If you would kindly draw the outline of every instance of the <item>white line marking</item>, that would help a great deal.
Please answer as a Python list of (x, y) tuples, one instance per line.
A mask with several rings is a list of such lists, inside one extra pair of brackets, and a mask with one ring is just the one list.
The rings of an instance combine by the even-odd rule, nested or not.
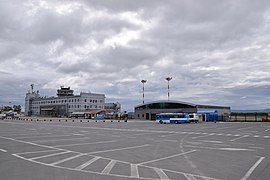
[(269, 138), (269, 136), (264, 136), (264, 138)]
[(114, 142), (118, 142), (114, 140), (111, 141), (101, 141), (97, 142), (85, 143), (69, 144), (65, 145), (53, 146), (54, 147), (61, 147), (76, 146), (83, 145), (98, 144), (107, 143)]
[(234, 139), (228, 140), (231, 141), (235, 141), (249, 136), (250, 135), (245, 135)]
[(206, 135), (194, 137), (192, 137), (192, 139), (196, 139), (204, 137), (212, 136), (214, 134), (208, 134)]
[(189, 174), (185, 174), (183, 175), (187, 178), (185, 179), (192, 180), (196, 180), (198, 179), (193, 176), (194, 175)]
[(131, 149), (139, 148), (144, 147), (153, 146), (149, 144), (144, 144), (146, 145), (135, 146), (122, 148), (114, 149), (100, 151), (90, 152), (86, 154), (94, 154), (106, 152), (117, 151)]
[(255, 133), (259, 131), (257, 131), (245, 131), (245, 133)]
[(76, 138), (64, 139), (57, 139), (49, 140), (45, 140), (31, 141), (34, 142), (49, 142), (62, 141), (76, 140), (78, 139), (81, 140), (85, 139), (89, 139), (89, 137), (78, 137), (80, 138)]
[(234, 151), (256, 151), (252, 149), (235, 148), (217, 148), (211, 147), (197, 146), (188, 145), (184, 145), (185, 147), (194, 148), (208, 149), (219, 150)]
[(58, 155), (70, 153), (70, 151), (66, 151), (64, 152), (56, 153), (42, 156), (31, 158), (29, 159), (34, 160), (44, 158), (53, 156), (57, 156)]
[[(79, 171), (81, 172), (95, 174), (99, 175), (102, 173), (89, 170), (77, 169), (65, 167), (57, 166), (53, 166), (45, 163), (32, 160), (25, 158), (16, 154), (11, 154), (14, 156), (21, 159), (25, 159), (24, 160), (39, 164), (46, 166), (53, 167), (55, 168), (68, 170), (75, 171)], [(203, 176), (198, 175), (194, 174), (190, 174), (196, 177), (203, 178), (201, 179), (214, 180), (219, 180), (219, 179)], [(118, 174), (109, 174), (108, 176), (118, 177), (125, 178), (130, 178), (131, 176), (122, 175)], [(167, 169), (163, 169), (163, 170), (174, 173), (183, 175), (187, 173), (176, 171), (175, 171)], [(140, 179), (155, 180), (152, 178), (146, 178), (140, 177)], [(144, 167), (153, 169), (154, 168), (149, 166), (143, 165), (141, 165)], [(98, 158), (102, 158), (100, 157), (95, 157)], [(127, 163), (129, 162), (125, 162), (123, 163)]]
[(247, 127), (238, 129), (236, 130), (241, 130), (253, 128), (254, 127)]
[(59, 137), (72, 136), (70, 135), (58, 135), (44, 136), (39, 136), (31, 135), (33, 136), (19, 137), (14, 137), (12, 138), (20, 139), (24, 139), (39, 138), (50, 138), (57, 137), (55, 138)]
[(178, 154), (177, 154), (170, 156), (165, 157), (153, 160), (140, 163), (137, 164), (140, 165), (141, 165), (150, 163), (158, 161), (167, 159), (179, 156), (191, 153), (196, 151), (198, 150), (193, 150), (185, 152)]
[(64, 149), (56, 148), (49, 146), (38, 144), (32, 142), (22, 141), (24, 140), (19, 140), (11, 138), (0, 136), (0, 138), (11, 140), (17, 142), (28, 144), (34, 145), (35, 146), (44, 147), (52, 149), (62, 150)]
[(203, 142), (216, 143), (221, 144), (225, 142), (219, 141), (211, 141), (203, 140)]
[(162, 142), (160, 141), (165, 142), (174, 142), (174, 143), (179, 141), (177, 140), (172, 140), (168, 139), (164, 139), (162, 140), (158, 140), (154, 142)]
[(131, 177), (138, 178), (139, 178), (139, 176), (138, 165), (134, 164), (131, 164)]
[(101, 158), (99, 157), (94, 157), (94, 158), (77, 167), (74, 169), (78, 170), (81, 170), (88, 166), (89, 165), (93, 163), (99, 159)]
[(102, 174), (109, 174), (112, 169), (116, 163), (118, 161), (114, 160), (111, 160), (103, 170), (101, 173)]
[(5, 152), (7, 152), (7, 150), (1, 149), (0, 150), (0, 151)]
[(154, 168), (154, 169), (160, 178), (160, 179), (165, 180), (169, 180), (168, 176), (167, 176), (163, 170), (158, 168)]
[[(15, 137), (12, 136), (11, 138), (17, 138), (16, 136), (18, 136), (18, 138), (22, 138), (24, 138), (21, 136), (26, 136), (27, 137), (32, 136), (41, 137), (36, 135), (44, 135), (48, 134), (46, 135), (51, 134), (53, 133), (35, 133), (37, 134), (34, 133), (32, 134), (13, 134), (11, 135), (15, 135)], [(8, 136), (8, 135), (7, 134), (7, 136)]]
[(51, 150), (37, 151), (25, 152), (21, 153), (17, 153), (15, 154), (21, 155), (28, 154), (37, 153), (50, 152), (57, 151), (61, 151), (57, 149), (53, 149)]
[(194, 145), (202, 145), (204, 143), (200, 142), (186, 142), (186, 143)]
[(253, 136), (255, 138), (261, 137), (257, 135)]
[(247, 148), (260, 149), (266, 149), (262, 147), (254, 147), (251, 146)]
[(260, 157), (259, 159), (247, 172), (241, 179), (242, 180), (247, 180), (250, 176), (252, 173), (256, 168), (263, 160), (265, 157)]
[(116, 135), (110, 135), (113, 137), (120, 137), (122, 136)]
[(67, 161), (68, 161), (76, 158), (82, 156), (86, 154), (78, 154), (78, 155), (63, 159), (56, 162), (49, 164), (54, 166), (56, 165)]
[(265, 130), (266, 132), (270, 130), (270, 129), (267, 129)]
[(178, 135), (180, 134), (169, 134), (167, 135), (163, 135), (160, 137), (166, 137), (171, 136)]

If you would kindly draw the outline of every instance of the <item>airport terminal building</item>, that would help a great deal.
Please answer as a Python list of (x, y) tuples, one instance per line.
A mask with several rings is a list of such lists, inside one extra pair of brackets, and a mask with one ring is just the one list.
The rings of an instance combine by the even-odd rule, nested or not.
[(202, 114), (203, 121), (207, 121), (207, 118), (209, 114), (215, 114), (218, 118), (219, 120), (226, 121), (229, 119), (230, 113), (230, 107), (224, 106), (203, 105), (189, 103), (185, 102), (177, 101), (171, 101), (165, 100), (167, 101), (156, 101), (143, 104), (142, 104), (135, 106), (135, 118), (142, 119), (151, 120), (155, 120), (156, 116), (156, 114), (163, 113), (195, 113)]
[(57, 91), (57, 97), (41, 97), (38, 90), (36, 93), (33, 89), (33, 85), (31, 85), (31, 88), (26, 95), (25, 100), (25, 114), (29, 116), (33, 115), (38, 116), (61, 117), (72, 117), (91, 118), (95, 117), (99, 113), (119, 113), (121, 109), (121, 104), (117, 103), (119, 102), (113, 103), (105, 103), (105, 94), (89, 93), (82, 92), (78, 95), (74, 95), (72, 90), (68, 87), (61, 87)]

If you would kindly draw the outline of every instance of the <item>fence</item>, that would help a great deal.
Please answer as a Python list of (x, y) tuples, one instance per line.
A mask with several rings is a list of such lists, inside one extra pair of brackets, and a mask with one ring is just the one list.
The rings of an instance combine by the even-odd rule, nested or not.
[(269, 118), (268, 113), (239, 113), (233, 112), (232, 114), (231, 112), (230, 121), (250, 122), (259, 122), (270, 121), (270, 116)]

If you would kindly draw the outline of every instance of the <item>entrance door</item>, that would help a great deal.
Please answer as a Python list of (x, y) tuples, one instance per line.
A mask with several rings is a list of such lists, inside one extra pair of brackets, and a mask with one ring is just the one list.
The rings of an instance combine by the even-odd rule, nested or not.
[(146, 119), (149, 120), (149, 113), (146, 113)]

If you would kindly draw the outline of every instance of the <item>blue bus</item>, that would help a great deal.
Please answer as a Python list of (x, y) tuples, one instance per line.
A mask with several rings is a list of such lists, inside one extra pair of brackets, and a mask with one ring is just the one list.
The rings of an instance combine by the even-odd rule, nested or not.
[(190, 123), (190, 121), (189, 114), (185, 113), (159, 113), (161, 114), (156, 114), (156, 122), (159, 122), (160, 124), (173, 123), (179, 124), (184, 123)]

